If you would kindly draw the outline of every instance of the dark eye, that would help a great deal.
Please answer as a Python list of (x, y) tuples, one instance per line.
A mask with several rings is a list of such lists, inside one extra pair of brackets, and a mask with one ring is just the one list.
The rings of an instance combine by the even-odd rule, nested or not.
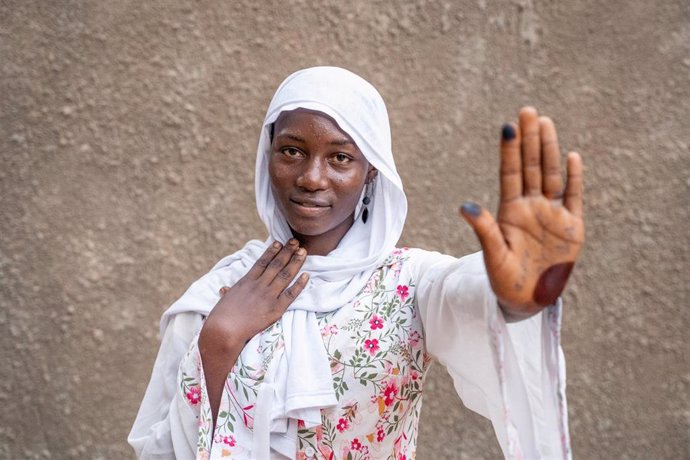
[(294, 158), (298, 157), (301, 153), (298, 149), (290, 147), (285, 147), (287, 148), (282, 149), (282, 153), (288, 157), (293, 158)]
[(343, 153), (337, 153), (334, 158), (335, 158), (336, 163), (339, 163), (344, 164), (350, 161), (351, 159), (349, 156)]

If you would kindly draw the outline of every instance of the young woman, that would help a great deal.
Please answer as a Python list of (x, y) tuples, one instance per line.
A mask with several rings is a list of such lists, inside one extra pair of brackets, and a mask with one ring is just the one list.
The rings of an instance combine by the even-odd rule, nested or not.
[(260, 134), (256, 167), (256, 203), (269, 235), (267, 241), (251, 241), (241, 250), (223, 259), (165, 312), (161, 321), (162, 343), (147, 391), (128, 440), (141, 458), (236, 458), (240, 459), (305, 458), (397, 459), (414, 457), (424, 379), (433, 357), (446, 366), (465, 405), (492, 420), (500, 445), (508, 458), (570, 458), (563, 359), (559, 343), (561, 307), (559, 298), (583, 242), (581, 161), (577, 153), (568, 155), (568, 181), (563, 188), (555, 125), (530, 107), (521, 110), (518, 124), (504, 124), (501, 143), (501, 196), (497, 220), (475, 203), (465, 203), (460, 212), (478, 234), (483, 251), (460, 259), (419, 249), (395, 248), (408, 210), (405, 195), (393, 160), (387, 111), (379, 94), (367, 81), (342, 68), (318, 67), (295, 72), (280, 85), (270, 105)]

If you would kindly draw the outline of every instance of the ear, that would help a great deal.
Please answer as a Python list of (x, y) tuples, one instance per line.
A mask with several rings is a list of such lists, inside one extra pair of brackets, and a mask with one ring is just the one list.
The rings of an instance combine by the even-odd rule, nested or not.
[(366, 180), (366, 184), (370, 184), (378, 174), (378, 170), (373, 166), (370, 165), (367, 174)]

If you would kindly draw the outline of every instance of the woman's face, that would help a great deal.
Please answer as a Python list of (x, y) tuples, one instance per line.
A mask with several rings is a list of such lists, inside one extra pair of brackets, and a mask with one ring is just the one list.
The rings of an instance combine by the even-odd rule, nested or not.
[(287, 220), (295, 236), (311, 255), (325, 255), (334, 249), (353, 223), (355, 208), (361, 196), (363, 188), (376, 174), (376, 169), (370, 165), (348, 134), (341, 130), (334, 120), (323, 113), (304, 109), (298, 109), (282, 113), (275, 122), (269, 162), (269, 172), (274, 196), (278, 206)]

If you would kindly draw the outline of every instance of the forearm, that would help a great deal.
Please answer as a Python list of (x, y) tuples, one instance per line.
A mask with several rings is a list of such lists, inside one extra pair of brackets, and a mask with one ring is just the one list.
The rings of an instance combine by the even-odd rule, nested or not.
[(243, 348), (246, 341), (241, 338), (234, 340), (226, 336), (228, 334), (212, 330), (205, 325), (199, 336), (199, 351), (201, 358), (207, 393), (212, 413), (215, 429), (215, 424), (222, 396), (224, 385), (228, 375), (232, 368), (235, 364)]

